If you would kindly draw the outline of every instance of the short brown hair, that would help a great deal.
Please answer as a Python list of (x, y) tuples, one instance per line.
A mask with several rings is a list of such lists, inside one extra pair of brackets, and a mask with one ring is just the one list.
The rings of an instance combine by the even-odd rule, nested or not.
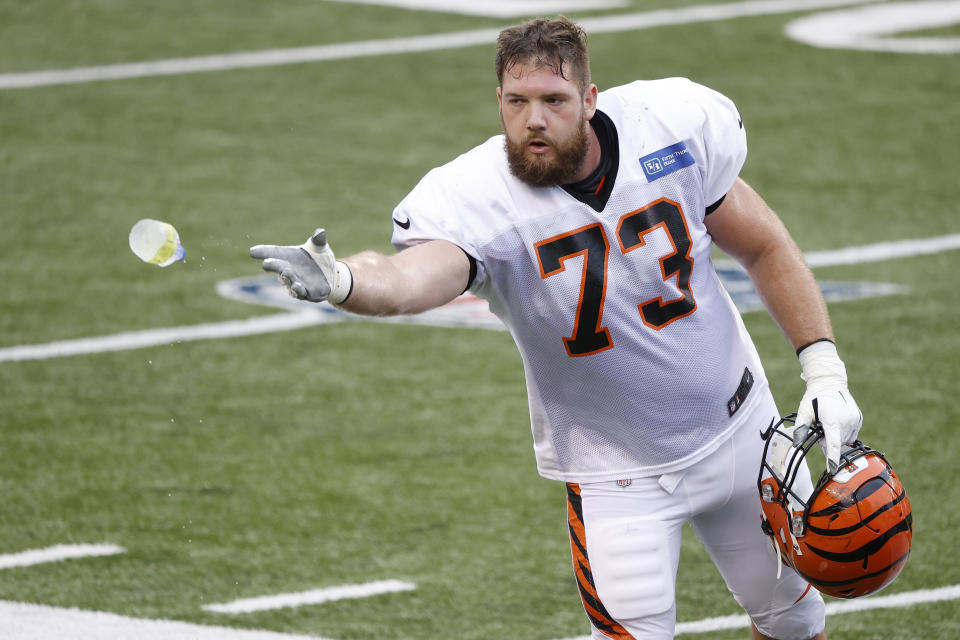
[(562, 15), (555, 18), (539, 18), (501, 31), (497, 40), (498, 46), (495, 65), (498, 81), (502, 87), (504, 73), (516, 64), (531, 62), (537, 66), (548, 66), (565, 79), (570, 80), (564, 73), (565, 64), (572, 77), (580, 86), (581, 91), (585, 91), (590, 81), (589, 57), (586, 44), (586, 34), (583, 29)]

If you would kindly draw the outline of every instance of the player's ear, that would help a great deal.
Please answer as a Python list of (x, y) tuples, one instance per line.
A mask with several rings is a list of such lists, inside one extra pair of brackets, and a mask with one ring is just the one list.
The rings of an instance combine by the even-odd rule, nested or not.
[(498, 105), (498, 111), (502, 113), (502, 87), (498, 86), (496, 90)]
[(598, 88), (594, 83), (590, 83), (586, 89), (583, 96), (584, 104), (584, 111), (586, 119), (588, 120), (593, 117), (597, 107)]

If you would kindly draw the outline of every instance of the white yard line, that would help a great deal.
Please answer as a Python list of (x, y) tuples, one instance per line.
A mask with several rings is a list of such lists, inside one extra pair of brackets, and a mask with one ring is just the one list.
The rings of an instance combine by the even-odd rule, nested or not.
[(810, 267), (822, 267), (848, 265), (927, 255), (953, 250), (960, 249), (960, 234), (950, 234), (930, 238), (902, 240), (831, 250), (808, 252), (804, 254)]
[(588, 34), (609, 33), (646, 29), (655, 27), (718, 21), (736, 18), (783, 14), (856, 5), (876, 2), (876, 0), (749, 0), (744, 2), (703, 5), (634, 13), (616, 14), (576, 20)]
[[(902, 608), (920, 604), (960, 599), (960, 585), (952, 585), (947, 587), (920, 590), (885, 596), (876, 596), (844, 601), (832, 601), (826, 604), (826, 612), (827, 616), (856, 612), (880, 609)], [(716, 632), (724, 630), (747, 629), (750, 625), (750, 619), (746, 614), (710, 618), (687, 622), (681, 622), (676, 625), (676, 635), (687, 635)], [(590, 640), (590, 636), (579, 636), (563, 640)]]
[[(177, 621), (140, 619), (110, 613), (60, 608), (43, 605), (6, 601), (0, 601), (0, 636), (6, 640), (128, 640), (133, 637), (139, 640), (246, 640), (330, 640), (320, 637), (192, 624)], [(945, 587), (912, 591), (886, 596), (877, 596), (847, 601), (831, 602), (827, 604), (827, 616), (879, 609), (901, 608), (930, 603), (960, 599), (960, 584)], [(749, 620), (745, 614), (678, 623), (676, 629), (677, 635), (688, 635), (714, 632), (722, 630), (748, 628)], [(590, 640), (588, 635), (565, 640)]]
[(221, 604), (211, 604), (201, 607), (205, 610), (218, 613), (235, 614), (319, 604), (338, 600), (364, 598), (382, 594), (416, 590), (416, 584), (395, 580), (385, 580), (367, 583), (316, 589), (301, 592), (280, 594), (241, 599)]
[(878, 609), (899, 608), (921, 604), (960, 599), (960, 585), (953, 585), (944, 587), (918, 590), (885, 596), (876, 596), (852, 600), (831, 602), (826, 605), (827, 615), (847, 613)]
[[(826, 604), (826, 616), (881, 609), (901, 608), (921, 604), (960, 599), (960, 585), (952, 585), (947, 587), (920, 590), (885, 596), (876, 596), (843, 601), (831, 601)], [(750, 621), (747, 615), (733, 615), (677, 624), (677, 635), (707, 633), (722, 630), (745, 628), (749, 627)]]
[[(493, 28), (418, 36), (249, 52), (244, 52), (56, 70), (0, 74), (0, 89), (10, 89), (69, 84), (273, 66), (415, 52), (442, 50), (494, 43), (501, 29)], [(743, 2), (689, 7), (587, 18), (578, 21), (588, 33), (609, 33), (644, 29), (662, 26), (714, 21), (743, 17), (799, 12), (810, 10), (863, 4), (875, 0), (750, 0)]]
[(578, 11), (618, 8), (626, 6), (626, 0), (485, 0), (481, 2), (474, 0), (334, 0), (343, 3), (383, 5), (415, 10), (427, 10), (476, 16), (499, 17), (501, 18)]
[(67, 356), (127, 350), (171, 344), (179, 342), (248, 336), (275, 332), (295, 330), (322, 323), (337, 321), (337, 318), (320, 313), (293, 312), (263, 316), (242, 320), (126, 332), (104, 336), (67, 340), (31, 345), (24, 345), (0, 349), (0, 362), (48, 359)]
[(0, 555), (0, 570), (24, 567), (73, 559), (114, 555), (125, 553), (125, 548), (111, 544), (63, 544), (41, 549), (27, 550), (15, 553)]
[(176, 621), (132, 618), (111, 613), (54, 607), (20, 602), (0, 601), (0, 636), (5, 640), (221, 640), (331, 640), (315, 636), (299, 635), (259, 630), (251, 630), (194, 624)]

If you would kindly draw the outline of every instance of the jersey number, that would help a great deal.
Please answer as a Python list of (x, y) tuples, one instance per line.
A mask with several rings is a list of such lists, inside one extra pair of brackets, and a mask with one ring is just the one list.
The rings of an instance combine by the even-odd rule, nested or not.
[[(565, 261), (573, 257), (584, 256), (580, 284), (580, 294), (572, 336), (562, 338), (569, 356), (585, 356), (611, 348), (613, 344), (608, 329), (601, 326), (608, 271), (609, 242), (601, 224), (596, 223), (535, 243), (542, 279), (565, 271)], [(690, 255), (692, 244), (683, 213), (679, 205), (667, 199), (660, 199), (642, 209), (628, 213), (621, 217), (617, 227), (617, 235), (621, 251), (626, 254), (643, 247), (646, 243), (645, 236), (658, 228), (664, 229), (675, 250), (659, 259), (664, 282), (674, 277), (682, 297), (665, 301), (662, 296), (641, 302), (638, 307), (642, 321), (651, 328), (659, 330), (676, 320), (695, 312), (696, 304), (689, 283), (694, 262)]]

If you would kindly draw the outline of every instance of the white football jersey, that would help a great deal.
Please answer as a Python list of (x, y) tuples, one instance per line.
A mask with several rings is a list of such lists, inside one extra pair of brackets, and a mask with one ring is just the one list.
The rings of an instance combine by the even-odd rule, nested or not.
[(523, 357), (537, 465), (543, 477), (580, 483), (662, 474), (682, 469), (709, 454), (740, 425), (767, 384), (757, 353), (727, 292), (723, 288), (710, 260), (712, 241), (704, 225), (706, 207), (720, 200), (732, 186), (746, 157), (746, 137), (735, 105), (721, 94), (683, 78), (636, 82), (599, 93), (598, 107), (616, 125), (620, 163), (612, 192), (600, 213), (559, 187), (531, 187), (510, 174), (501, 134), (427, 174), (395, 210), (393, 244), (399, 249), (436, 238), (456, 244), (477, 261), (477, 273), (470, 287), (508, 327)]

